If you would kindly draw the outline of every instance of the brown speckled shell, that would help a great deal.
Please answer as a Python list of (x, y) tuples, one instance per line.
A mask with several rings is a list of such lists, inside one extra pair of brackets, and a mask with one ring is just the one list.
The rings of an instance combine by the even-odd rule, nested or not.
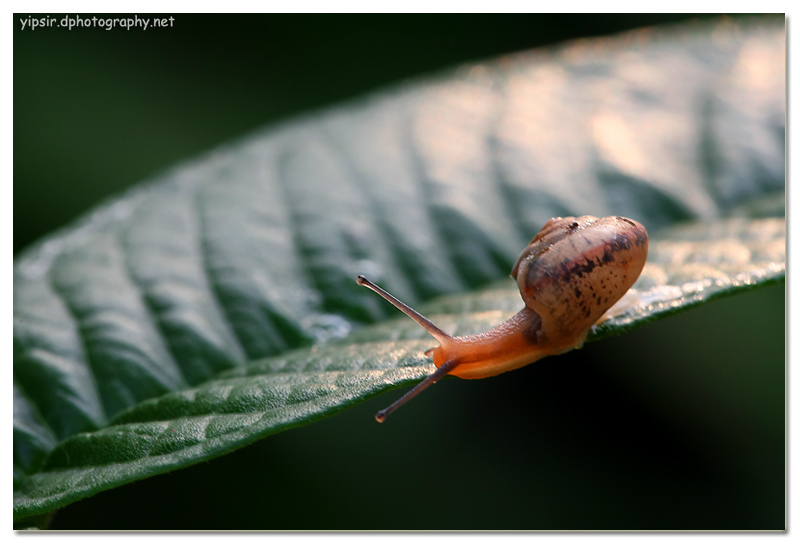
[(510, 275), (516, 279), (526, 305), (542, 317), (542, 326), (538, 342), (542, 344), (555, 344), (572, 339), (579, 345), (589, 328), (630, 288), (638, 277), (646, 260), (648, 248), (647, 230), (640, 224), (632, 220), (616, 216), (604, 217), (583, 216), (550, 219), (520, 256)]

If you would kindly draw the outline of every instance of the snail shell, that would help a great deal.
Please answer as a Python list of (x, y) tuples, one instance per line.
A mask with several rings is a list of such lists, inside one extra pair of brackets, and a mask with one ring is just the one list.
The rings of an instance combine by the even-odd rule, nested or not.
[(510, 274), (516, 279), (525, 305), (541, 316), (541, 330), (537, 333), (539, 345), (558, 344), (558, 339), (564, 339), (567, 349), (581, 345), (590, 327), (626, 293), (640, 275), (646, 260), (648, 249), (648, 236), (645, 228), (638, 222), (618, 216), (604, 217), (583, 216), (550, 219), (533, 239), (519, 257)]

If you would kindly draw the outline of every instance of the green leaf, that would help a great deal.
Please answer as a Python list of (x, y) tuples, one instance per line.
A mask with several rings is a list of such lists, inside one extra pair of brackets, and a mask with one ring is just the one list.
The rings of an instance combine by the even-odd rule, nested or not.
[(776, 205), (741, 211), (756, 198), (774, 203), (784, 190), (784, 28), (758, 22), (741, 27), (724, 24), (584, 43), (461, 68), (447, 76), (406, 85), (254, 135), (172, 171), (103, 206), (28, 250), (14, 265), (14, 432), (15, 518), (30, 517), (124, 483), (203, 461), (284, 429), (318, 419), (388, 389), (415, 382), (433, 370), (423, 351), (433, 345), (415, 323), (395, 319), (397, 311), (353, 281), (358, 273), (368, 274), (410, 304), (438, 298), (423, 307), (443, 328), (459, 334), (486, 329), (520, 308), (518, 293), (505, 278), (519, 251), (551, 215), (625, 215), (643, 222), (652, 233), (651, 258), (631, 297), (592, 332), (594, 338), (614, 333), (714, 297), (783, 279), (785, 266), (785, 230), (783, 218), (748, 219)]

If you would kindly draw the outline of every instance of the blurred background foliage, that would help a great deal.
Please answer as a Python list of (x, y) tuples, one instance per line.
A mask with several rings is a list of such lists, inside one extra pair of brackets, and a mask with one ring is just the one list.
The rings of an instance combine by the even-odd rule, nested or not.
[[(313, 425), (285, 432), (220, 459), (110, 491), (62, 509), (53, 520), (53, 528), (115, 529), (324, 529), (474, 529), (776, 529), (784, 527), (784, 403), (785, 289), (783, 284), (704, 306), (696, 310), (487, 381), (446, 380), (387, 425), (374, 425), (371, 414), (396, 397), (396, 391)], [(201, 16), (177, 14), (171, 30), (40, 29), (22, 32), (14, 15), (14, 254), (43, 235), (69, 222), (93, 205), (156, 172), (263, 125), (356, 96), (403, 79), (475, 59), (487, 58), (571, 39), (611, 34), (633, 28), (713, 16), (657, 15), (307, 16)], [(483, 407), (511, 403), (529, 417), (529, 429), (511, 428), (486, 417)], [(574, 412), (554, 414), (549, 408), (573, 398)], [(525, 467), (552, 467), (551, 478), (546, 471), (526, 472)]]

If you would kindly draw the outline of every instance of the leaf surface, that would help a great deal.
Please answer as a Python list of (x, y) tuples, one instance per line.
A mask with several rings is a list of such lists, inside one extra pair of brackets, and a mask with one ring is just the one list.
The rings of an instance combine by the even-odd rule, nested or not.
[(482, 330), (519, 309), (518, 293), (505, 278), (519, 252), (550, 216), (619, 214), (643, 221), (652, 235), (651, 258), (631, 297), (591, 334), (598, 338), (719, 295), (783, 279), (785, 272), (785, 220), (742, 208), (755, 200), (780, 203), (785, 187), (784, 25), (753, 24), (685, 27), (574, 44), (464, 67), (442, 77), (411, 83), (255, 134), (171, 171), (102, 206), (75, 224), (31, 247), (14, 265), (14, 432), (15, 518), (43, 513), (108, 488), (208, 459), (281, 430), (318, 419), (387, 389), (417, 381), (433, 369), (422, 352), (433, 345), (413, 322), (392, 320), (395, 310), (353, 281), (357, 274), (367, 274), (405, 301), (422, 306), (445, 329), (461, 334)]

